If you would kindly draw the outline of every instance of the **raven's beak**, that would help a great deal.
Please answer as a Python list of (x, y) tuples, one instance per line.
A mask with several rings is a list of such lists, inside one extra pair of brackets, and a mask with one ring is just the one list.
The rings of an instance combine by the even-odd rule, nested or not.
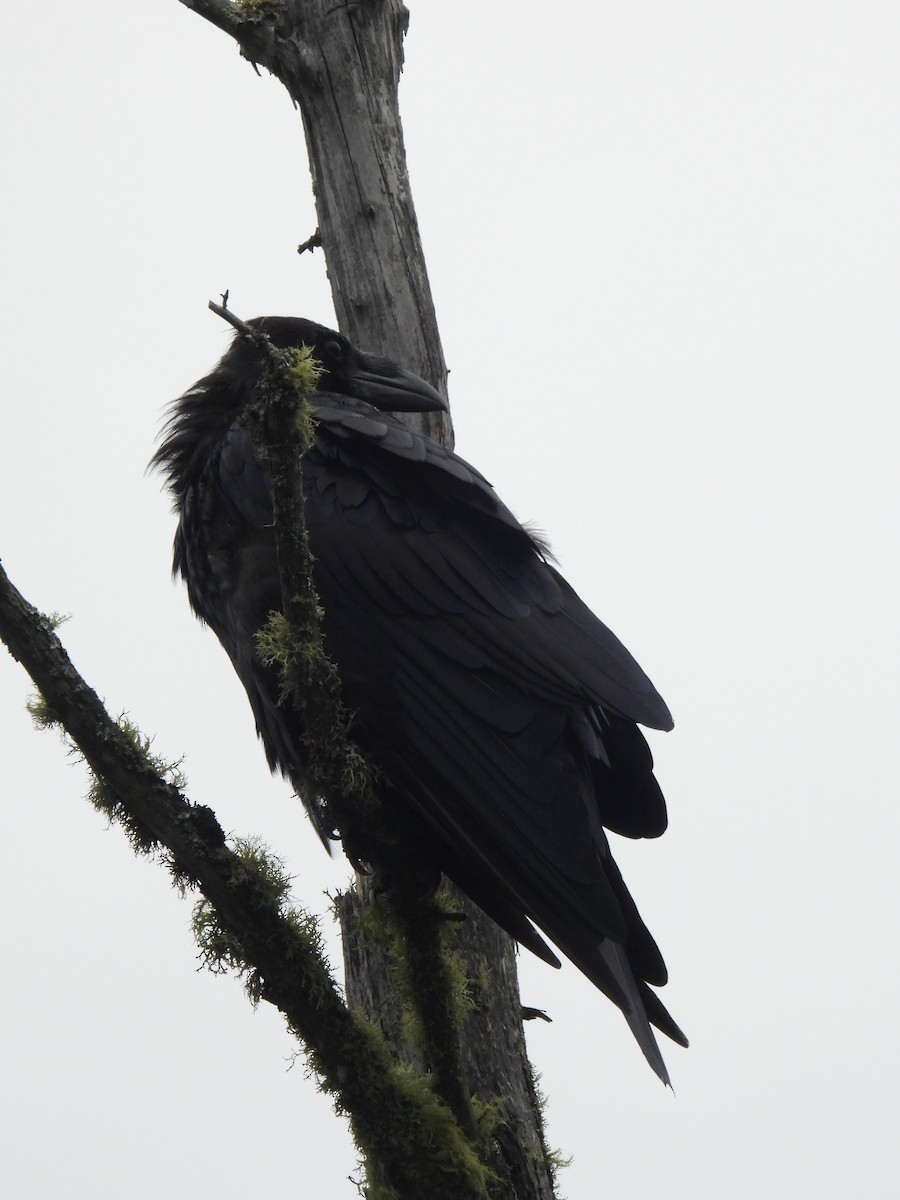
[(360, 360), (351, 374), (353, 395), (384, 411), (413, 412), (448, 411), (448, 403), (432, 386), (418, 376), (396, 365), (391, 360), (371, 355), (360, 355)]

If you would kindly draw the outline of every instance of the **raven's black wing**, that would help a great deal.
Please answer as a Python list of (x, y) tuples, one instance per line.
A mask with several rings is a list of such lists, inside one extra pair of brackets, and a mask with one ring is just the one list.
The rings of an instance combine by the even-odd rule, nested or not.
[[(325, 613), (326, 649), (339, 667), (346, 704), (355, 712), (354, 737), (432, 832), (436, 863), (496, 920), (548, 961), (557, 961), (527, 921), (532, 921), (623, 1010), (652, 1067), (668, 1079), (647, 1019), (677, 1040), (685, 1040), (647, 984), (665, 983), (663, 960), (621, 880), (603, 826), (631, 836), (657, 836), (665, 827), (665, 808), (646, 743), (634, 722), (664, 729), (672, 724), (667, 708), (630, 654), (577, 597), (477, 471), (441, 446), (410, 431), (395, 419), (346, 397), (319, 395), (315, 444), (303, 461), (306, 507), (317, 582)], [(195, 610), (214, 627), (246, 687), (270, 760), (298, 782), (303, 778), (295, 714), (277, 705), (275, 680), (254, 655), (255, 632), (280, 601), (267, 481), (244, 430), (234, 425), (214, 453), (183, 506), (178, 567), (186, 576)]]

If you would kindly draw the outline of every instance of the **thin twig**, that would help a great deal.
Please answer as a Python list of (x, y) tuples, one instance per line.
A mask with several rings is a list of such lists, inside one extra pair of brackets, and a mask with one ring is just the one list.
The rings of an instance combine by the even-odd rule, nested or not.
[(245, 337), (263, 345), (270, 342), (266, 335), (238, 317), (227, 307), (228, 292), (223, 294), (223, 299), (226, 303), (220, 305), (210, 299), (207, 307), (227, 322)]
[(312, 253), (316, 247), (322, 247), (322, 242), (319, 229), (316, 229), (313, 235), (299, 245), (296, 253), (301, 254), (308, 251)]

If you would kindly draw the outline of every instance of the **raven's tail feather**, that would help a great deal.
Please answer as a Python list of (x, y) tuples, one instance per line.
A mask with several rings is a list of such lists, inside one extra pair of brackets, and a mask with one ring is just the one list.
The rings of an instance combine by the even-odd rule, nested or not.
[[(629, 1007), (622, 1010), (635, 1038), (650, 1066), (665, 1085), (671, 1086), (668, 1072), (651, 1027), (640, 986), (636, 980), (623, 947), (607, 938), (600, 943), (599, 950), (604, 961), (628, 999)], [(653, 997), (660, 1009), (668, 1016), (662, 1004)], [(645, 984), (643, 990), (652, 996)], [(677, 1028), (669, 1017), (670, 1024)]]

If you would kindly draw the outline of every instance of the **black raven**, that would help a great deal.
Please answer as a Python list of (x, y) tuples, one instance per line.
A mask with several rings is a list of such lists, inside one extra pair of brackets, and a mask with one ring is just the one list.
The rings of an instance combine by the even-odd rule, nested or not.
[[(604, 827), (631, 838), (660, 836), (666, 825), (666, 809), (638, 723), (661, 730), (672, 727), (668, 709), (638, 664), (552, 567), (545, 547), (515, 519), (479, 472), (446, 448), (409, 430), (390, 412), (444, 410), (444, 399), (424, 381), (385, 359), (359, 352), (342, 335), (304, 319), (270, 317), (254, 320), (278, 348), (309, 346), (324, 368), (314, 399), (316, 435), (303, 461), (303, 486), (316, 585), (323, 605), (326, 650), (339, 669), (345, 703), (354, 714), (353, 738), (388, 781), (392, 800), (423, 828), (432, 862), (523, 944), (554, 965), (560, 965), (534, 924), (622, 1009), (645, 1056), (664, 1082), (669, 1078), (649, 1023), (683, 1045), (686, 1039), (649, 986), (666, 983), (666, 968), (611, 855)], [(179, 518), (173, 569), (185, 579), (192, 608), (218, 635), (247, 691), (270, 764), (303, 787), (299, 718), (289, 706), (279, 706), (277, 680), (257, 656), (255, 634), (281, 602), (268, 479), (241, 418), (263, 370), (265, 354), (240, 333), (218, 365), (176, 402), (154, 463), (165, 472)]]

